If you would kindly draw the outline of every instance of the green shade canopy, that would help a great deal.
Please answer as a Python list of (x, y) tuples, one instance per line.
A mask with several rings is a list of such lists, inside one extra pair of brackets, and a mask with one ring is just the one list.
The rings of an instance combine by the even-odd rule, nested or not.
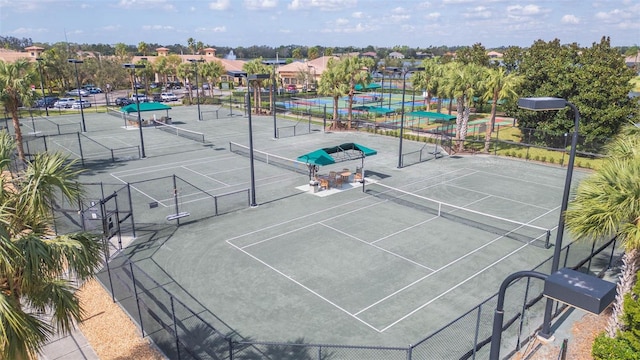
[[(141, 112), (147, 111), (151, 111), (168, 110), (172, 108), (167, 105), (161, 103), (155, 102), (142, 102), (139, 104)], [(130, 104), (121, 108), (121, 111), (126, 113), (137, 112), (138, 108), (137, 109), (137, 104), (133, 103), (135, 104)]]
[(418, 111), (414, 111), (416, 112), (411, 112), (406, 115), (408, 116), (431, 119), (435, 120), (448, 121), (455, 120), (457, 116), (453, 116), (445, 114), (434, 112)]
[(376, 83), (373, 83), (369, 84), (365, 87), (359, 84), (355, 85), (354, 89), (357, 91), (362, 91), (363, 89), (368, 90), (377, 89), (381, 87), (381, 85)]
[(365, 106), (357, 106), (353, 107), (353, 110), (367, 111), (368, 112), (385, 115), (390, 114), (395, 112), (394, 110), (387, 107), (383, 107), (369, 106), (363, 105)]
[(321, 166), (333, 164), (337, 162), (359, 159), (369, 156), (376, 155), (377, 151), (355, 143), (345, 143), (337, 146), (324, 148), (299, 156), (297, 160), (308, 164)]

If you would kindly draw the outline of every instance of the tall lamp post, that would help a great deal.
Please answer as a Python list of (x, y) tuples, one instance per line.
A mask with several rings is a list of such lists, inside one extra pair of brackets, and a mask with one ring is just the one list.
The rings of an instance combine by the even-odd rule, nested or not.
[(403, 137), (404, 127), (405, 105), (406, 79), (406, 75), (412, 72), (416, 71), (420, 71), (424, 70), (424, 67), (420, 67), (404, 69), (400, 69), (396, 67), (388, 67), (389, 70), (397, 73), (401, 73), (403, 81), (402, 94), (401, 117), (399, 139), (399, 149), (398, 164), (397, 168), (403, 168), (402, 157)]
[[(77, 64), (82, 64), (83, 62), (82, 60), (72, 59), (68, 59), (68, 63), (73, 63), (75, 68), (76, 77), (77, 85), (78, 95), (82, 101), (82, 97), (80, 91), (80, 84), (78, 71), (77, 66)], [(87, 131), (85, 121), (83, 109), (84, 105), (81, 101), (80, 106), (80, 107), (82, 126), (82, 131), (85, 132)]]
[[(196, 93), (197, 101), (198, 117), (198, 121), (202, 121), (202, 118), (200, 108), (200, 103), (198, 85), (198, 80), (197, 63), (205, 62), (205, 60), (203, 59), (189, 59), (188, 61), (194, 64), (195, 74), (195, 81)], [(191, 87), (189, 91), (192, 91)]]
[(249, 136), (250, 170), (250, 178), (251, 196), (250, 207), (258, 207), (256, 200), (255, 187), (254, 156), (252, 129), (251, 104), (251, 99), (250, 82), (256, 80), (269, 79), (271, 74), (251, 74), (246, 77), (247, 83), (247, 102), (248, 116)]
[[(561, 206), (553, 257), (551, 269), (551, 274), (558, 270), (561, 254), (562, 244), (565, 225), (565, 219), (564, 214), (568, 207), (572, 177), (577, 145), (580, 118), (580, 114), (576, 106), (565, 99), (552, 97), (533, 97), (531, 98), (520, 98), (518, 102), (518, 107), (524, 109), (536, 111), (559, 110), (568, 106), (574, 111), (574, 130), (572, 136), (570, 153), (566, 175)], [(551, 321), (553, 309), (553, 299), (547, 299), (545, 310), (542, 330), (538, 334), (541, 338), (548, 339), (552, 338), (551, 329)]]
[(48, 105), (45, 98), (46, 96), (44, 88), (43, 75), (41, 67), (41, 63), (43, 59), (39, 57), (35, 59), (38, 63), (38, 67), (40, 78), (40, 82), (43, 99), (43, 104), (45, 108), (46, 115), (47, 117), (49, 116), (48, 109)]
[(129, 63), (123, 64), (123, 68), (131, 69), (132, 80), (134, 83), (135, 94), (137, 109), (137, 118), (138, 122), (139, 132), (141, 147), (141, 157), (144, 158), (146, 157), (145, 150), (143, 134), (142, 127), (142, 123), (140, 111), (140, 100), (138, 96), (138, 88), (135, 84), (135, 69), (140, 68), (145, 68), (145, 65), (141, 64), (136, 64)]

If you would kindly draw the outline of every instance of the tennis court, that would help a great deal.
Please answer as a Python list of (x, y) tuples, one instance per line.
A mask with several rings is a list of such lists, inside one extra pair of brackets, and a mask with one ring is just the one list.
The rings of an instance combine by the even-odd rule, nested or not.
[[(365, 133), (315, 131), (307, 135), (275, 139), (273, 117), (253, 116), (253, 139), (256, 152), (255, 173), (257, 208), (248, 207), (251, 165), (247, 156), (230, 151), (229, 142), (248, 145), (247, 117), (227, 115), (227, 109), (219, 109), (219, 118), (200, 122), (195, 107), (175, 107), (170, 115), (176, 128), (130, 127), (117, 117), (93, 113), (85, 114), (88, 132), (50, 136), (60, 148), (74, 155), (73, 138), (81, 137), (92, 144), (86, 151), (99, 155), (105, 146), (110, 149), (139, 146), (143, 134), (147, 158), (120, 161), (115, 163), (89, 162), (89, 170), (80, 178), (84, 182), (129, 185), (138, 238), (124, 251), (140, 268), (211, 324), (259, 341), (322, 343), (381, 346), (404, 346), (419, 341), (496, 292), (502, 280), (514, 271), (529, 269), (551, 256), (553, 249), (546, 246), (549, 237), (553, 241), (566, 169), (486, 156), (445, 157), (398, 170), (398, 139)], [(315, 149), (355, 142), (376, 150), (379, 154), (365, 159), (366, 187), (346, 186), (324, 197), (305, 189), (309, 179), (304, 169), (288, 167), (273, 159), (294, 159)], [(158, 316), (171, 304), (165, 299), (151, 297), (143, 301)], [(359, 159), (322, 167), (320, 173), (360, 167)], [(47, 123), (79, 124), (79, 114), (50, 118)], [(405, 154), (432, 145), (405, 140), (403, 146)], [(143, 329), (148, 334), (160, 331), (151, 327)], [(284, 126), (288, 120), (278, 118), (278, 126)], [(104, 194), (89, 194), (98, 201)], [(575, 171), (577, 180), (585, 174)]]
[[(131, 184), (132, 209), (139, 228), (136, 241), (125, 250), (135, 263), (197, 312), (222, 322), (243, 336), (262, 341), (292, 342), (303, 337), (305, 342), (362, 345), (401, 346), (418, 341), (496, 292), (505, 275), (535, 266), (553, 254), (545, 245), (548, 238), (554, 240), (564, 179), (565, 169), (488, 156), (446, 157), (398, 170), (398, 139), (369, 133), (317, 132), (308, 135), (274, 139), (272, 117), (253, 116), (254, 149), (290, 160), (316, 149), (353, 141), (376, 150), (378, 154), (365, 160), (366, 183), (364, 190), (359, 186), (347, 187), (323, 198), (303, 189), (309, 176), (257, 157), (254, 165), (257, 207), (249, 208), (247, 200), (250, 177), (250, 158), (229, 151), (229, 141), (247, 145), (247, 119), (220, 110), (220, 119), (197, 122), (197, 110), (188, 107), (171, 110), (175, 126), (203, 134), (205, 142), (148, 127), (143, 129), (147, 158), (99, 167), (83, 175), (80, 181)], [(120, 119), (104, 114), (86, 114), (88, 136), (104, 144), (139, 145), (139, 128), (125, 129)], [(358, 159), (320, 168), (320, 172), (354, 168), (361, 163)], [(426, 146), (422, 143), (404, 140), (405, 153)], [(214, 201), (221, 201), (219, 215), (214, 208)], [(169, 216), (188, 213), (178, 220)]]

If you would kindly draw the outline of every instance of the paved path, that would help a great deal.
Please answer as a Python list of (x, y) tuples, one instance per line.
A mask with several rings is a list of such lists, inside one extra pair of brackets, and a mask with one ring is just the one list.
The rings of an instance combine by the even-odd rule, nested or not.
[(55, 335), (51, 342), (44, 346), (38, 359), (45, 360), (98, 360), (99, 358), (86, 339), (78, 327), (69, 334), (67, 335)]

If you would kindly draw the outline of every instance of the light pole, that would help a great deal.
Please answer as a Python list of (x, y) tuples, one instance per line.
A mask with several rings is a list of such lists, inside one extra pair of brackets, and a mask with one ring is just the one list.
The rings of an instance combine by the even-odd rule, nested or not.
[[(198, 117), (198, 121), (202, 121), (201, 113), (200, 108), (200, 103), (198, 85), (198, 80), (197, 63), (201, 62), (205, 62), (205, 60), (203, 59), (189, 59), (188, 61), (194, 64), (195, 74), (195, 81), (196, 93), (197, 101)], [(192, 91), (191, 87), (189, 91)]]
[(250, 207), (258, 207), (256, 200), (255, 187), (254, 156), (252, 129), (251, 104), (251, 100), (250, 81), (255, 80), (269, 79), (271, 75), (267, 74), (251, 74), (246, 77), (247, 83), (247, 103), (248, 115), (249, 137), (250, 168), (251, 196)]
[(524, 278), (535, 278), (545, 281), (542, 295), (550, 299), (555, 299), (568, 305), (597, 315), (607, 308), (615, 298), (617, 285), (597, 277), (566, 268), (556, 271), (552, 271), (550, 275), (534, 271), (521, 271), (508, 275), (500, 286), (494, 317), (489, 360), (500, 360), (501, 337), (503, 329), (504, 307), (504, 300), (507, 288), (515, 281)]
[(44, 88), (43, 76), (41, 66), (41, 61), (43, 61), (43, 59), (39, 57), (35, 59), (38, 63), (38, 67), (40, 78), (40, 82), (43, 99), (43, 104), (45, 108), (46, 115), (47, 117), (49, 116), (47, 103), (46, 102), (46, 96)]
[(73, 63), (75, 68), (78, 95), (81, 101), (80, 103), (80, 107), (82, 126), (82, 131), (85, 132), (87, 131), (84, 117), (83, 106), (84, 108), (84, 103), (82, 103), (82, 96), (80, 90), (80, 84), (77, 66), (77, 64), (82, 64), (83, 62), (82, 60), (72, 59), (68, 59), (68, 63)]
[(142, 123), (140, 111), (140, 100), (138, 96), (138, 88), (135, 84), (135, 69), (140, 68), (145, 68), (145, 65), (141, 64), (136, 64), (129, 63), (123, 64), (123, 68), (131, 69), (132, 82), (134, 82), (134, 87), (137, 109), (137, 117), (139, 129), (139, 133), (141, 146), (141, 157), (144, 158), (146, 157), (145, 151), (143, 134), (142, 127)]
[(406, 75), (412, 72), (424, 70), (424, 67), (420, 67), (405, 69), (400, 69), (396, 67), (389, 67), (388, 69), (392, 71), (397, 73), (401, 73), (403, 81), (402, 94), (401, 117), (399, 139), (399, 149), (398, 164), (397, 168), (403, 168), (402, 158), (403, 136), (404, 125), (405, 105), (406, 80)]
[[(571, 147), (564, 187), (556, 238), (554, 246), (554, 253), (552, 261), (551, 272), (552, 273), (558, 270), (561, 252), (565, 222), (564, 214), (567, 209), (569, 200), (571, 184), (577, 144), (580, 118), (580, 114), (576, 106), (565, 99), (550, 97), (535, 97), (533, 98), (520, 98), (518, 102), (518, 107), (524, 109), (536, 111), (555, 110), (559, 110), (568, 106), (574, 111), (574, 130), (572, 136)], [(553, 307), (553, 300), (547, 299), (542, 330), (538, 333), (542, 338), (549, 339), (552, 335), (550, 330)]]

